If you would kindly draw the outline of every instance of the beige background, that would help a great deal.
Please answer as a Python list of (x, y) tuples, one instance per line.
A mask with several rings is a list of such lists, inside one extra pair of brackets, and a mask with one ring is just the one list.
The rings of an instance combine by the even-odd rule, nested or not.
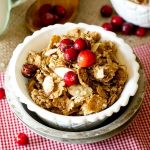
[[(35, 0), (28, 0), (27, 2), (15, 8), (11, 11), (11, 14), (9, 24), (6, 32), (1, 36), (0, 37), (0, 71), (4, 71), (7, 66), (8, 63), (13, 51), (17, 45), (18, 44), (23, 41), (23, 40), (27, 35), (31, 34), (25, 25), (25, 15), (28, 8)], [(80, 4), (78, 13), (77, 17), (74, 22), (78, 23), (79, 22), (84, 22), (89, 24), (93, 24), (100, 25), (104, 22), (109, 20), (110, 19), (105, 19), (100, 16), (99, 14), (99, 10), (101, 6), (107, 3), (109, 3), (109, 0), (80, 0)], [(135, 46), (149, 42), (150, 38), (149, 33), (143, 38), (141, 38), (133, 36), (126, 36), (118, 35), (124, 38), (130, 45), (134, 47)]]

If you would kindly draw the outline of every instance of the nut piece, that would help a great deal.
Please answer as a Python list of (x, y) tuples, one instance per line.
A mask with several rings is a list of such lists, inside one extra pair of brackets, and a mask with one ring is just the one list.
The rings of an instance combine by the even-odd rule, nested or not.
[(55, 74), (56, 74), (63, 79), (65, 74), (70, 71), (74, 71), (73, 70), (68, 68), (62, 67), (58, 67), (54, 69)]
[(48, 95), (51, 93), (54, 88), (54, 84), (53, 79), (51, 76), (46, 76), (48, 77), (45, 77), (44, 81), (42, 85), (43, 85), (44, 92)]
[(102, 66), (96, 66), (94, 69), (94, 77), (99, 80), (104, 78), (104, 67)]
[(38, 68), (36, 65), (30, 64), (24, 64), (22, 68), (21, 72), (24, 77), (29, 78), (33, 77), (35, 75)]
[(50, 56), (55, 53), (56, 53), (58, 49), (56, 48), (52, 49), (50, 49), (46, 51), (44, 55), (46, 56)]

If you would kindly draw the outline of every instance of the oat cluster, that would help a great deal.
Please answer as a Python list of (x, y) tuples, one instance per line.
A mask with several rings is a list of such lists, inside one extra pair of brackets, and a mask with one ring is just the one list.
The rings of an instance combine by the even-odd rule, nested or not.
[(129, 0), (131, 1), (138, 4), (148, 4), (149, 2), (149, 0)]
[[(94, 113), (99, 112), (107, 108), (113, 104), (119, 97), (122, 91), (127, 80), (127, 71), (124, 65), (119, 64), (116, 53), (117, 53), (118, 49), (116, 44), (110, 41), (102, 41), (99, 33), (95, 32), (84, 31), (80, 29), (73, 29), (66, 34), (61, 36), (57, 35), (53, 35), (50, 40), (49, 45), (44, 49), (38, 52), (36, 51), (31, 51), (26, 59), (26, 63), (34, 65), (38, 68), (34, 76), (28, 80), (27, 88), (30, 95), (33, 101), (38, 105), (52, 112), (65, 115), (70, 115), (74, 116), (83, 115), (88, 115)], [(93, 66), (85, 68), (79, 67), (76, 61), (71, 62), (65, 61), (63, 53), (59, 48), (60, 41), (65, 38), (73, 39), (74, 41), (78, 38), (82, 38), (86, 39), (90, 42), (91, 46), (91, 50), (96, 56), (96, 62)], [(67, 87), (63, 79), (63, 74), (67, 72), (67, 70), (73, 70), (78, 75), (79, 83), (75, 85)]]

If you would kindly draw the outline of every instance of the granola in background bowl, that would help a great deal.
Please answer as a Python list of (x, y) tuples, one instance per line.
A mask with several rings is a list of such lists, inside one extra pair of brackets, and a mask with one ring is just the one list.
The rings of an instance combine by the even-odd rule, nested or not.
[(128, 0), (138, 4), (142, 4), (146, 5), (149, 4), (149, 0)]

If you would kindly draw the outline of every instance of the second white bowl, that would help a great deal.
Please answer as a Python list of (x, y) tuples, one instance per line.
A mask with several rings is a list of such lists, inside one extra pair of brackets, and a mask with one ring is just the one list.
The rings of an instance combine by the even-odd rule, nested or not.
[(134, 3), (128, 0), (110, 0), (114, 8), (119, 15), (125, 20), (136, 25), (143, 27), (149, 28), (150, 26), (150, 7), (149, 3), (148, 5), (142, 5)]

